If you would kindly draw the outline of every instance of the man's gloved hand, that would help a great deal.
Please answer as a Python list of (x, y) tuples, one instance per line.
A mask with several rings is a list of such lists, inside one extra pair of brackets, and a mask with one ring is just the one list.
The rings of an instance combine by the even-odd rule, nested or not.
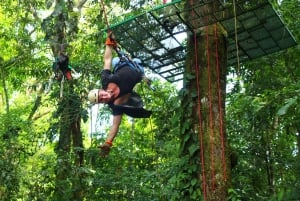
[(109, 46), (117, 47), (117, 42), (114, 40), (108, 37), (106, 40), (105, 44)]
[(111, 32), (113, 31), (109, 31), (108, 34), (108, 36), (106, 40), (105, 44), (113, 47), (116, 48), (118, 47), (117, 40), (116, 42), (115, 37), (113, 33)]

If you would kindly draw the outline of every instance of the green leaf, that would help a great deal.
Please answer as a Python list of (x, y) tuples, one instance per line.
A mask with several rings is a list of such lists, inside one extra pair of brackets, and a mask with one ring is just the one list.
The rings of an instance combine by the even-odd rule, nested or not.
[(277, 115), (281, 116), (286, 114), (288, 110), (292, 105), (296, 103), (297, 99), (297, 97), (293, 97), (293, 98), (287, 100), (285, 105), (280, 108), (277, 113)]
[(199, 146), (195, 144), (194, 144), (190, 146), (188, 150), (189, 150), (190, 155), (193, 155), (199, 148)]

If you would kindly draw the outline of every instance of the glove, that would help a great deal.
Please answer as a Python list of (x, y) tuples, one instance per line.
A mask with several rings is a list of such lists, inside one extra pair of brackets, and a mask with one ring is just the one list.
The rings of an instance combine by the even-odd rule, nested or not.
[(108, 36), (106, 40), (105, 44), (111, 46), (115, 48), (117, 48), (118, 45), (115, 39), (115, 37), (113, 33), (111, 32), (113, 31), (109, 31), (108, 34)]
[(115, 40), (108, 37), (106, 40), (105, 44), (109, 46), (111, 46), (115, 48), (118, 46), (117, 42)]

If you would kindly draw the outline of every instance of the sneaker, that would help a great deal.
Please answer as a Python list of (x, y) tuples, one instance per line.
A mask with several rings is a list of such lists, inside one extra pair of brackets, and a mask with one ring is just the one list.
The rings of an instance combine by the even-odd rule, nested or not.
[(103, 157), (107, 157), (110, 151), (112, 145), (110, 145), (110, 144), (105, 142), (105, 143), (99, 146), (100, 150), (100, 156)]

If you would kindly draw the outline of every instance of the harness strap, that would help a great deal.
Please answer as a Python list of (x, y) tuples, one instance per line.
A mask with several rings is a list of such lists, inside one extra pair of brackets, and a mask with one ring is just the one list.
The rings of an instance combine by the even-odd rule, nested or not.
[(128, 66), (138, 72), (144, 74), (144, 70), (142, 66), (133, 61), (124, 54), (119, 52), (118, 53), (120, 60), (115, 66), (113, 70), (113, 73), (117, 72), (117, 71), (123, 67)]
[(116, 65), (113, 70), (113, 73), (117, 72), (117, 71), (126, 66), (128, 66), (134, 70), (140, 73), (143, 73), (142, 69), (141, 68), (141, 67), (134, 63), (126, 61), (121, 61), (117, 64)]

